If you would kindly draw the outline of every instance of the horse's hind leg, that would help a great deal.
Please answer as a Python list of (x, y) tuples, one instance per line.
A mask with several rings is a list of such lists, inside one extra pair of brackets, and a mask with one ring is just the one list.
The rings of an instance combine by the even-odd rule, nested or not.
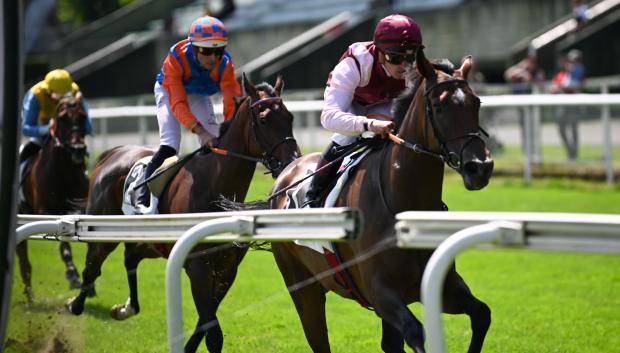
[(284, 245), (274, 243), (272, 246), (273, 254), (296, 308), (298, 314), (301, 321), (305, 336), (313, 352), (319, 352), (323, 353), (330, 352), (330, 348), (325, 313), (325, 291), (319, 282), (313, 280), (313, 275), (300, 263), (295, 258)]
[[(402, 334), (402, 337), (409, 346), (413, 348), (416, 353), (421, 353), (425, 352), (424, 347), (424, 331), (421, 323), (398, 297), (387, 287), (381, 286), (374, 291), (381, 294), (373, 300), (373, 303), (376, 313), (390, 326)], [(389, 342), (383, 342), (389, 338), (395, 339), (395, 333), (389, 330), (387, 338), (384, 333), (382, 340), (382, 347)], [(396, 347), (399, 341), (393, 341), (388, 344), (390, 349)], [(393, 351), (384, 349), (385, 352), (391, 352)], [(383, 325), (385, 330), (386, 324)]]
[(88, 247), (85, 267), (82, 274), (83, 281), (81, 290), (78, 296), (68, 299), (65, 304), (66, 308), (75, 315), (79, 315), (83, 312), (86, 296), (94, 296), (94, 284), (96, 280), (101, 274), (101, 268), (105, 260), (109, 255), (118, 245), (118, 243), (88, 243)]
[(80, 278), (77, 270), (73, 262), (71, 247), (68, 242), (60, 242), (60, 251), (61, 257), (64, 263), (66, 268), (65, 275), (70, 285), (70, 289), (77, 289), (81, 288)]
[(31, 281), (31, 276), (32, 270), (30, 262), (29, 263), (28, 252), (27, 241), (25, 240), (16, 245), (16, 252), (19, 260), (20, 272), (22, 280), (24, 287), (24, 293), (26, 297), (28, 303), (32, 303), (33, 299), (33, 295)]
[(491, 322), (491, 312), (488, 306), (473, 295), (464, 281), (456, 271), (450, 271), (446, 278), (446, 284), (444, 288), (444, 312), (454, 314), (466, 313), (470, 318), (471, 322), (472, 336), (468, 351), (468, 353), (476, 353), (481, 352), (485, 337)]
[(382, 320), (382, 334), (381, 347), (384, 352), (397, 353), (405, 353), (404, 346), (404, 340), (401, 333), (393, 326), (385, 320)]
[(128, 282), (130, 293), (128, 301), (123, 304), (117, 304), (112, 307), (110, 313), (113, 318), (117, 320), (123, 320), (134, 316), (140, 312), (140, 307), (138, 297), (137, 272), (137, 268), (142, 259), (149, 258), (156, 258), (160, 256), (157, 252), (153, 251), (148, 244), (137, 244), (125, 243), (124, 261), (127, 274)]

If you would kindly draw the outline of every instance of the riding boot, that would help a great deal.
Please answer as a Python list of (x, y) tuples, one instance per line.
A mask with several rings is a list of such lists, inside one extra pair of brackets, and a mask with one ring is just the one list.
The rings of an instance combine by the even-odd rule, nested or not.
[(20, 148), (19, 155), (19, 162), (20, 164), (25, 161), (32, 156), (33, 156), (37, 153), (38, 153), (41, 148), (41, 147), (37, 142), (30, 140), (24, 145)]
[(340, 166), (340, 161), (332, 163), (330, 166), (326, 166), (338, 158), (337, 147), (341, 147), (332, 141), (321, 156), (317, 164), (316, 170), (319, 170), (313, 176), (308, 190), (306, 194), (304, 202), (302, 204), (302, 208), (307, 205), (311, 208), (315, 208), (320, 206), (320, 201), (323, 194), (328, 185), (332, 182)]
[[(153, 156), (150, 162), (147, 164), (145, 172), (145, 180), (149, 178), (163, 163), (166, 159), (175, 155), (176, 155), (176, 150), (170, 146), (164, 145), (160, 145), (159, 149)], [(151, 193), (147, 182), (136, 191), (136, 205), (137, 209), (142, 210), (148, 209), (151, 203)]]

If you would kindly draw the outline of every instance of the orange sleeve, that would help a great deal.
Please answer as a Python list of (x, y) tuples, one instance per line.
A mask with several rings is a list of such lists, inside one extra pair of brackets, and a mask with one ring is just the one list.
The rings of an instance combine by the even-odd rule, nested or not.
[(169, 54), (166, 58), (163, 65), (164, 76), (163, 85), (168, 94), (170, 107), (175, 118), (184, 126), (189, 129), (193, 127), (197, 121), (196, 117), (192, 113), (189, 106), (186, 92), (183, 83), (183, 68), (176, 58)]
[(241, 95), (241, 91), (240, 86), (236, 78), (234, 71), (234, 65), (232, 61), (233, 60), (229, 60), (222, 74), (222, 77), (220, 81), (220, 90), (222, 94), (223, 98), (223, 114), (225, 121), (227, 121), (233, 118), (234, 108), (235, 108), (234, 103), (233, 97), (237, 97)]

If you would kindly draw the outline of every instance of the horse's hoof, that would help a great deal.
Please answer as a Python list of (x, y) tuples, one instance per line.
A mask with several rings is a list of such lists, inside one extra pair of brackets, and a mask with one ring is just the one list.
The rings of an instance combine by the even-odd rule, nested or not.
[(136, 315), (136, 311), (131, 304), (127, 303), (123, 304), (117, 304), (112, 307), (110, 313), (111, 317), (115, 319), (116, 320), (124, 320)]
[(77, 305), (74, 305), (78, 297), (72, 297), (65, 302), (65, 308), (71, 313), (75, 315), (79, 315), (82, 314), (83, 310), (83, 305), (80, 309)]
[(34, 296), (31, 287), (25, 287), (24, 290), (24, 294), (26, 297), (26, 302), (28, 305), (32, 305)]

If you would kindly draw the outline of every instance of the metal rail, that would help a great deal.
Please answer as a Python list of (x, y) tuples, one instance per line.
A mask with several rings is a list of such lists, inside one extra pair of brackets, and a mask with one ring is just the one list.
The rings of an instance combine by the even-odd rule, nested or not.
[(423, 305), (427, 343), (429, 353), (444, 353), (445, 349), (442, 315), (442, 290), (447, 272), (458, 253), (470, 247), (481, 244), (502, 247), (510, 247), (546, 250), (620, 254), (620, 215), (553, 213), (452, 212), (405, 212), (397, 215), (396, 233), (399, 247), (408, 248), (436, 248), (427, 265), (422, 278), (421, 299)]
[(182, 297), (180, 272), (191, 249), (200, 242), (290, 241), (297, 239), (343, 241), (355, 239), (361, 231), (361, 213), (357, 210), (345, 208), (324, 209), (276, 210), (187, 214), (136, 216), (38, 216), (18, 215), (17, 243), (29, 238), (53, 240), (93, 242), (175, 242), (167, 263), (166, 276), (166, 291), (168, 334), (170, 352), (183, 352), (183, 338)]

